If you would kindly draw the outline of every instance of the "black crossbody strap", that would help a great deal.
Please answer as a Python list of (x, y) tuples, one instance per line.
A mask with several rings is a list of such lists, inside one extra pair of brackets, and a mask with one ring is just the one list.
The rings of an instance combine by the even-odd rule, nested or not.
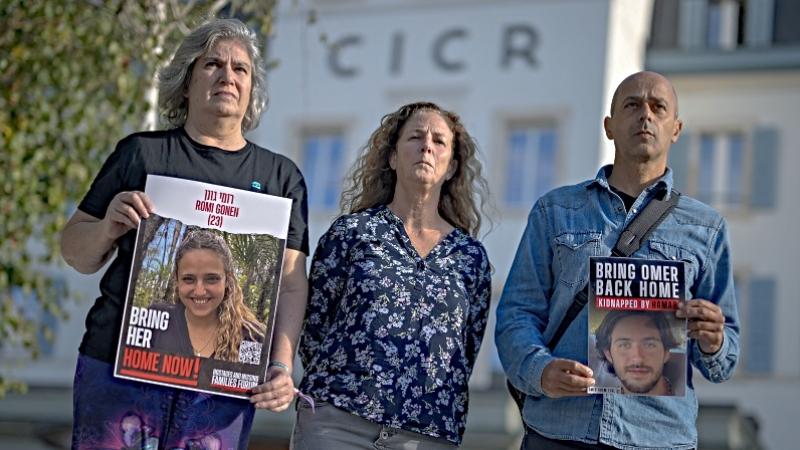
[(569, 308), (565, 314), (562, 320), (548, 344), (548, 347), (552, 352), (560, 340), (567, 329), (586, 304), (588, 300), (587, 290), (588, 292), (588, 284), (576, 293), (576, 294)]
[(672, 195), (667, 200), (663, 200), (655, 198), (650, 201), (643, 211), (641, 211), (621, 234), (612, 252), (612, 256), (619, 257), (628, 257), (637, 251), (654, 229), (656, 229), (677, 203), (680, 195), (677, 191), (672, 191)]
[[(626, 257), (636, 252), (651, 234), (674, 208), (678, 202), (680, 194), (673, 189), (669, 198), (665, 200), (653, 198), (647, 205), (622, 232), (612, 251), (612, 256), (619, 257)], [(588, 283), (576, 293), (573, 301), (548, 344), (548, 348), (552, 351), (556, 346), (568, 328), (588, 301)]]

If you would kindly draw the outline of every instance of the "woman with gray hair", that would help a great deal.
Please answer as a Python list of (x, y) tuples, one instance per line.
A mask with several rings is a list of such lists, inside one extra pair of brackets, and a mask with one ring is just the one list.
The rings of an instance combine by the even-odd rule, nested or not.
[[(132, 439), (142, 445), (158, 441), (158, 448), (180, 448), (213, 434), (224, 448), (246, 449), (255, 407), (279, 411), (286, 409), (295, 395), (290, 371), (306, 302), (305, 258), (308, 253), (307, 200), (304, 178), (291, 160), (247, 141), (242, 133), (256, 127), (266, 102), (264, 71), (255, 34), (236, 19), (216, 19), (199, 26), (186, 37), (168, 66), (159, 74), (160, 106), (165, 119), (175, 128), (161, 131), (135, 133), (121, 140), (94, 180), (92, 186), (63, 230), (61, 243), (64, 260), (81, 273), (94, 273), (112, 260), (100, 283), (101, 294), (87, 316), (85, 333), (79, 351), (74, 387), (73, 449), (94, 448), (122, 448)], [(250, 401), (140, 383), (114, 378), (112, 372), (138, 223), (155, 211), (156, 205), (142, 192), (148, 173), (183, 178), (290, 198), (293, 202), (281, 284), (280, 301), (266, 383), (253, 389)], [(131, 415), (138, 418), (139, 429), (122, 433), (115, 423)]]

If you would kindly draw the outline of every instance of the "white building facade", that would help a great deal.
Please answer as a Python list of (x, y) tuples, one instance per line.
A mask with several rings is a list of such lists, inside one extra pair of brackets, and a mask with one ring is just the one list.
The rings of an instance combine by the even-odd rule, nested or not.
[[(303, 171), (309, 188), (312, 248), (338, 212), (338, 199), (346, 172), (382, 116), (409, 102), (426, 99), (458, 113), (481, 148), (481, 157), (496, 211), (489, 211), (494, 230), (482, 237), (494, 266), (493, 303), (498, 301), (531, 205), (545, 190), (593, 177), (600, 165), (612, 161), (613, 148), (601, 129), (614, 88), (625, 76), (645, 68), (658, 71), (671, 78), (678, 92), (685, 133), (671, 151), (670, 163), (677, 172), (678, 189), (717, 207), (729, 221), (742, 329), (742, 360), (734, 380), (716, 386), (695, 377), (701, 404), (733, 404), (759, 421), (761, 441), (771, 450), (794, 448), (793, 429), (800, 399), (800, 305), (800, 273), (792, 257), (800, 253), (800, 244), (789, 232), (800, 218), (795, 197), (800, 190), (800, 152), (794, 151), (800, 136), (800, 1), (783, 0), (295, 0), (280, 3), (268, 55), (278, 63), (269, 73), (270, 106), (250, 140), (291, 157)], [(37, 363), (19, 366), (12, 372), (35, 386), (70, 386), (85, 314), (97, 292), (99, 276), (85, 277), (70, 271), (57, 276), (85, 295), (66, 324), (52, 321), (58, 337)], [(492, 319), (473, 380), (473, 400), (468, 431), (480, 427), (482, 398), (506, 395), (497, 387), (501, 372), (494, 347)], [(504, 409), (495, 428), (516, 429), (516, 411)], [(5, 352), (2, 360), (13, 367), (16, 355)]]
[[(800, 135), (800, 33), (790, 24), (800, 21), (799, 2), (776, 0), (578, 0), (500, 1), (442, 0), (434, 2), (389, 0), (359, 1), (322, 0), (282, 4), (270, 56), (279, 62), (270, 75), (271, 108), (251, 138), (291, 156), (304, 171), (310, 190), (312, 244), (338, 212), (338, 194), (348, 168), (383, 115), (410, 101), (430, 100), (459, 113), (481, 147), (485, 173), (497, 211), (489, 214), (496, 227), (484, 239), (494, 268), (494, 302), (498, 300), (530, 207), (540, 194), (554, 187), (593, 177), (599, 166), (613, 159), (613, 148), (602, 133), (602, 118), (607, 114), (613, 89), (626, 75), (645, 68), (665, 73), (676, 85), (686, 132), (669, 157), (682, 191), (716, 207), (729, 220), (742, 328), (742, 362), (734, 380), (717, 386), (698, 380), (700, 402), (733, 404), (760, 422), (761, 440), (771, 449), (791, 448), (792, 413), (800, 402), (800, 328), (794, 325), (800, 317), (800, 302), (795, 301), (800, 285), (800, 274), (790, 258), (800, 250), (796, 240), (782, 236), (800, 216), (793, 207), (800, 184), (791, 171), (800, 168), (800, 154), (790, 151)], [(492, 373), (499, 372), (490, 329), (472, 387), (489, 387)]]

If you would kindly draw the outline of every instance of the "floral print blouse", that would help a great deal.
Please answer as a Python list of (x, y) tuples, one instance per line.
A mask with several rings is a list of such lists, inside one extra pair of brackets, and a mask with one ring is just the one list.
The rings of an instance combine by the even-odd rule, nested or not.
[(317, 399), (381, 425), (408, 430), (460, 444), (465, 427), (468, 398), (468, 382), (486, 327), (491, 291), (490, 265), (483, 245), (458, 228), (452, 231), (424, 258), (420, 257), (413, 246), (400, 218), (384, 205), (338, 218), (320, 240), (312, 261), (309, 302), (299, 352), (306, 371), (300, 389)]

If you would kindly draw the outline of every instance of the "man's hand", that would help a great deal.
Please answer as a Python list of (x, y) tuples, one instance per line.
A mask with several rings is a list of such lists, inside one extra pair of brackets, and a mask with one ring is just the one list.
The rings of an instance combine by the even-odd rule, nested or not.
[(714, 354), (720, 349), (724, 341), (724, 326), (725, 318), (719, 306), (705, 299), (694, 299), (682, 303), (675, 315), (679, 318), (688, 318), (688, 334), (689, 338), (696, 339), (701, 350), (707, 354)]
[(251, 390), (250, 402), (254, 404), (256, 408), (263, 409), (268, 409), (274, 412), (278, 412), (286, 410), (290, 405), (294, 398), (295, 392), (293, 381), (287, 370), (274, 366), (269, 368), (267, 375), (267, 382), (257, 386)]
[(154, 207), (151, 201), (145, 193), (140, 191), (128, 191), (118, 193), (112, 200), (107, 208), (105, 216), (102, 221), (103, 223), (103, 228), (107, 238), (114, 240), (121, 236), (130, 230), (138, 227), (140, 220), (148, 218), (150, 213), (155, 211)]
[(543, 369), (541, 384), (543, 392), (549, 397), (554, 398), (586, 395), (586, 389), (595, 384), (592, 370), (588, 367), (575, 361), (564, 359), (554, 359)]

